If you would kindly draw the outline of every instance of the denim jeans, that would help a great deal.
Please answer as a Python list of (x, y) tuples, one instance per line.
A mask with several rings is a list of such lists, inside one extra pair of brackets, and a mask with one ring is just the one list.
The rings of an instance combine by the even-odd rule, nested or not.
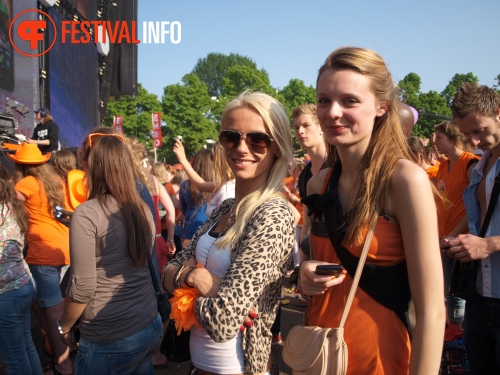
[(64, 274), (67, 270), (69, 266), (53, 266), (29, 265), (29, 267), (35, 282), (35, 286), (37, 293), (38, 302), (42, 308), (46, 308), (55, 306), (62, 302), (62, 294), (60, 288), (60, 283)]
[(460, 298), (449, 295), (449, 289), (451, 277), (452, 267), (453, 269), (454, 260), (445, 254), (442, 254), (442, 259), (444, 279), (445, 294), (446, 304), (446, 310), (448, 322), (460, 323), (464, 321), (465, 307), (466, 301)]
[(147, 327), (136, 333), (124, 339), (107, 343), (96, 343), (80, 338), (78, 352), (75, 365), (75, 373), (79, 375), (120, 374), (154, 375), (154, 370), (152, 362), (152, 355), (160, 343), (163, 335), (163, 329), (160, 316), (158, 314), (154, 321), (150, 323)]
[(7, 374), (41, 374), (43, 373), (39, 357), (31, 336), (31, 321), (30, 310), (32, 302), (35, 296), (35, 290), (31, 281), (23, 287), (0, 294), (0, 362), (4, 364)]
[(465, 314), (465, 339), (468, 357), (470, 364), (470, 375), (496, 375), (500, 374), (500, 299), (482, 297), (476, 294), (473, 299), (467, 302), (467, 306)]

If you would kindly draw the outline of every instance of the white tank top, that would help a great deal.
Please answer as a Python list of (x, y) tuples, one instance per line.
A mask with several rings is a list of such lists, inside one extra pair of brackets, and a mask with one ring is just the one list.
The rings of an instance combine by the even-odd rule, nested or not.
[[(244, 366), (244, 360), (242, 344), (242, 332), (239, 331), (238, 335), (234, 338), (223, 343), (218, 343), (211, 339), (205, 330), (194, 326), (191, 328), (190, 343), (191, 361), (195, 367), (203, 370), (221, 374), (226, 374), (245, 373)], [(196, 259), (198, 264), (203, 265), (211, 272), (222, 278), (223, 278), (231, 263), (230, 256), (230, 247), (218, 248), (215, 242), (218, 239), (208, 234), (213, 228), (199, 238), (196, 249)]]

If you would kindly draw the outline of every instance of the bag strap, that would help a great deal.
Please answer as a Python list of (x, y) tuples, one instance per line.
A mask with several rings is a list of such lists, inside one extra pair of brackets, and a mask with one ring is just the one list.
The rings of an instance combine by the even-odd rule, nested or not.
[(483, 223), (481, 229), (479, 237), (480, 237), (484, 238), (494, 211), (496, 203), (498, 199), (500, 192), (500, 171), (499, 173), (495, 179), (493, 188), (488, 206), (485, 218)]
[(376, 219), (374, 223), (370, 229), (367, 234), (362, 252), (359, 261), (353, 281), (350, 290), (348, 297), (341, 319), (340, 323), (339, 328), (343, 328), (353, 301), (355, 293), (357, 289), (362, 272), (373, 237), (374, 231), (377, 221)]
[(153, 286), (154, 288), (155, 296), (158, 297), (161, 293), (161, 292), (157, 277), (156, 278), (155, 272), (154, 265), (153, 265), (150, 253), (148, 251), (148, 263)]

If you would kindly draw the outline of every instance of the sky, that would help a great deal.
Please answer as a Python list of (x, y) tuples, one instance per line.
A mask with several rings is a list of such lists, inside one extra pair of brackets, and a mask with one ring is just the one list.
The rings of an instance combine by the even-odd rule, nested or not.
[[(251, 58), (260, 69), (264, 68), (268, 72), (272, 86), (281, 89), (293, 78), (302, 79), (306, 85), (315, 85), (317, 71), (331, 51), (339, 47), (349, 45), (373, 49), (384, 58), (396, 83), (412, 71), (421, 77), (421, 92), (433, 90), (441, 92), (456, 73), (464, 74), (470, 72), (477, 76), (480, 83), (491, 87), (496, 83), (495, 78), (500, 72), (500, 0), (415, 0), (411, 1), (381, 0), (336, 1), (312, 0), (308, 1), (288, 0), (254, 0), (245, 2), (222, 0), (138, 0), (139, 35), (142, 36), (142, 21), (178, 21), (181, 26), (180, 43), (173, 44), (168, 35), (164, 44), (138, 44), (138, 81), (145, 89), (161, 98), (164, 87), (181, 82), (183, 76), (191, 72), (197, 61), (212, 52), (225, 54), (236, 53)], [(172, 38), (179, 39), (177, 29), (173, 28)]]

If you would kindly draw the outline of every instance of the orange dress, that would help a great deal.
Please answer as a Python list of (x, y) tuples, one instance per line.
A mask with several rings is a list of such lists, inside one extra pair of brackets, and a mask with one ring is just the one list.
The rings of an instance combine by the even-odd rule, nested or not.
[[(344, 338), (348, 347), (348, 374), (389, 374), (400, 375), (409, 373), (409, 363), (411, 350), (409, 335), (407, 330), (394, 311), (385, 307), (368, 295), (362, 288), (358, 286), (344, 329)], [(348, 273), (345, 280), (339, 285), (330, 288), (323, 294), (312, 297), (308, 307), (307, 320), (308, 325), (333, 328), (338, 327), (353, 279)], [(398, 225), (379, 216), (366, 262), (382, 266), (390, 266), (401, 262), (405, 259), (402, 236)], [(311, 228), (310, 239), (315, 259), (333, 263), (341, 263), (328, 236), (325, 223), (315, 219), (311, 219)], [(359, 258), (362, 251), (363, 243), (358, 247), (346, 247), (352, 254)]]
[(441, 237), (448, 235), (466, 215), (464, 203), (462, 196), (465, 188), (469, 185), (467, 175), (467, 167), (470, 160), (480, 159), (475, 155), (467, 152), (463, 152), (451, 170), (449, 172), (449, 161), (448, 159), (440, 163), (436, 179), (436, 186), (445, 196), (448, 201), (439, 199), (436, 202), (438, 217), (439, 235)]

